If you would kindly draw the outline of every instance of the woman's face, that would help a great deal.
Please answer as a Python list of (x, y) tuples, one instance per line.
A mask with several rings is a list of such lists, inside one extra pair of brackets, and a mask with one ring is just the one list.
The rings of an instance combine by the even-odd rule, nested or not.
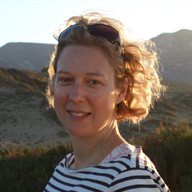
[(92, 136), (99, 133), (104, 134), (112, 129), (115, 121), (115, 107), (122, 99), (120, 92), (115, 85), (115, 73), (103, 52), (99, 48), (84, 46), (77, 46), (68, 46), (62, 51), (57, 63), (57, 68), (54, 85), (54, 103), (57, 116), (67, 132), (73, 136)]

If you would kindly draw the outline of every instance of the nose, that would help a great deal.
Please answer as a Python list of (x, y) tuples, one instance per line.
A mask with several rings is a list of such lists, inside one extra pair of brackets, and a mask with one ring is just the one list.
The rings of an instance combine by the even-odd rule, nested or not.
[(82, 83), (78, 82), (76, 82), (75, 84), (74, 82), (73, 88), (72, 86), (70, 92), (69, 96), (69, 100), (75, 103), (77, 103), (84, 102), (85, 100), (85, 93)]

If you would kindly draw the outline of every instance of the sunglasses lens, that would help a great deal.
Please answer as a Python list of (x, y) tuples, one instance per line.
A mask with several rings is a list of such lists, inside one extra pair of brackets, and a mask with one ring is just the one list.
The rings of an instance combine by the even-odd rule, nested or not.
[(72, 25), (67, 28), (62, 32), (60, 34), (58, 37), (58, 42), (61, 42), (73, 29), (77, 27), (77, 24), (73, 24), (75, 25)]
[(107, 25), (103, 24), (94, 24), (92, 25), (88, 25), (88, 30), (90, 34), (96, 37), (102, 37), (106, 39), (110, 42), (112, 42), (110, 43), (119, 42), (119, 34), (117, 30)]
[[(120, 44), (120, 40), (118, 31), (112, 27), (104, 24), (94, 24), (90, 25), (87, 25), (87, 29), (89, 33), (95, 37), (102, 37), (106, 39), (110, 42), (113, 43), (118, 42), (119, 46)], [(61, 33), (58, 38), (59, 43), (60, 42), (74, 29), (78, 26), (79, 26), (79, 24), (75, 24), (70, 26), (62, 32)]]

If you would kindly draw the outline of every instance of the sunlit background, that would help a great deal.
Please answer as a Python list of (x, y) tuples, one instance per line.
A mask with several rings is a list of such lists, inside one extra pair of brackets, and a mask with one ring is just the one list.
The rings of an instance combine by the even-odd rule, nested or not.
[[(160, 59), (163, 83), (167, 86), (167, 90), (160, 100), (155, 104), (148, 117), (138, 125), (133, 125), (128, 122), (122, 122), (120, 129), (122, 136), (132, 144), (137, 145), (142, 145), (144, 151), (154, 163), (160, 174), (173, 192), (192, 192), (192, 155), (191, 151), (192, 145), (192, 62), (192, 0), (0, 0), (0, 192), (26, 192), (43, 191), (56, 165), (71, 150), (70, 140), (58, 120), (54, 111), (48, 105), (46, 98), (47, 76), (47, 67), (49, 63), (50, 56), (56, 42), (51, 33), (70, 17), (89, 11), (97, 11), (120, 20), (126, 25), (130, 37), (140, 39), (152, 39), (156, 44)], [(162, 35), (162, 33), (172, 33)]]
[(192, 29), (192, 24), (191, 20), (192, 16), (192, 0), (0, 0), (0, 47), (9, 42), (26, 42), (49, 43), (55, 43), (52, 33), (57, 27), (71, 16), (80, 14), (86, 11), (98, 11), (108, 16), (114, 17), (122, 21), (126, 25), (128, 32), (133, 38), (148, 39), (156, 36), (162, 33), (169, 32), (174, 32), (183, 29)]

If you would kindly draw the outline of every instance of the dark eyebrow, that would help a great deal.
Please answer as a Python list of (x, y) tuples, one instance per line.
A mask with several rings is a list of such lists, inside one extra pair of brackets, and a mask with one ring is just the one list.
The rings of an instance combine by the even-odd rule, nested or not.
[[(88, 72), (89, 73), (84, 73), (89, 76), (93, 76), (104, 77), (104, 75), (100, 73)], [(66, 71), (57, 71), (56, 74), (72, 74), (70, 72)]]
[(64, 71), (57, 71), (56, 74), (70, 74), (70, 72)]
[(95, 73), (89, 72), (91, 73), (86, 73), (86, 75), (93, 76), (105, 77), (104, 76), (104, 75), (99, 73)]

